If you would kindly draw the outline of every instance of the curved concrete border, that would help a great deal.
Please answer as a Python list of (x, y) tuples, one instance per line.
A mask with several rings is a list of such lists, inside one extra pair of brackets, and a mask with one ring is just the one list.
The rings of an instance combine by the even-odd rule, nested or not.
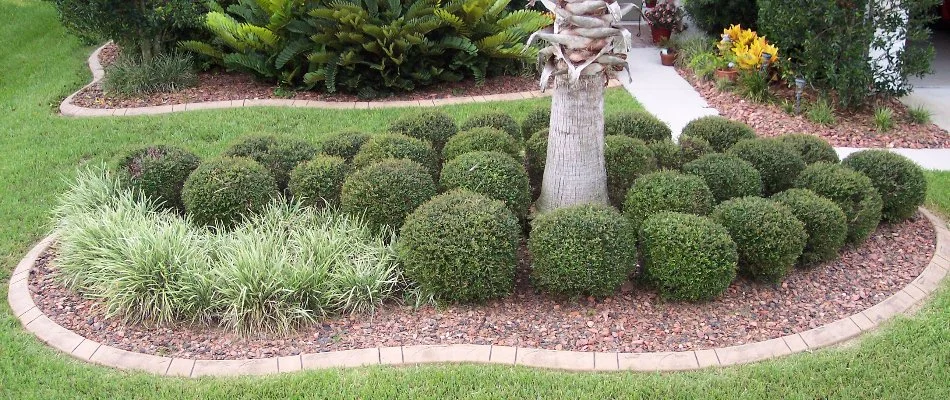
[(18, 265), (11, 278), (8, 299), (13, 312), (27, 329), (48, 345), (81, 360), (125, 370), (141, 370), (160, 375), (194, 377), (207, 376), (260, 375), (304, 370), (373, 365), (407, 365), (433, 363), (478, 363), (516, 365), (575, 371), (674, 371), (743, 364), (791, 354), (809, 351), (846, 341), (874, 328), (893, 316), (906, 312), (936, 290), (950, 267), (950, 231), (940, 218), (921, 207), (922, 212), (934, 225), (937, 237), (935, 253), (930, 263), (920, 275), (903, 289), (882, 302), (856, 314), (808, 331), (760, 342), (722, 348), (680, 352), (634, 353), (561, 351), (504, 346), (460, 344), (370, 348), (248, 360), (200, 360), (164, 357), (126, 351), (87, 339), (55, 323), (37, 308), (28, 289), (28, 276), (36, 260), (55, 240), (50, 235), (33, 247)]

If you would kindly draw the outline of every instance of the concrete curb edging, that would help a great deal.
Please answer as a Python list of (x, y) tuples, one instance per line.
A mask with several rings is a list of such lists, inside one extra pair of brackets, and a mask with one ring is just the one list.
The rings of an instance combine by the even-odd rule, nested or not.
[(470, 363), (516, 365), (572, 371), (675, 371), (744, 364), (802, 352), (807, 352), (849, 340), (875, 328), (888, 319), (906, 312), (936, 290), (950, 270), (950, 231), (943, 220), (921, 207), (922, 213), (933, 223), (936, 233), (936, 249), (931, 261), (922, 273), (903, 289), (881, 302), (861, 312), (814, 329), (770, 340), (722, 348), (680, 352), (634, 353), (563, 351), (505, 346), (464, 344), (382, 347), (244, 360), (200, 360), (164, 357), (126, 351), (87, 339), (57, 324), (41, 312), (34, 303), (28, 287), (28, 277), (36, 260), (56, 239), (51, 235), (38, 242), (18, 264), (10, 280), (8, 299), (14, 314), (28, 330), (45, 343), (80, 360), (124, 370), (138, 370), (160, 375), (189, 377), (212, 376), (262, 375), (305, 370), (378, 365), (410, 365), (440, 363)]

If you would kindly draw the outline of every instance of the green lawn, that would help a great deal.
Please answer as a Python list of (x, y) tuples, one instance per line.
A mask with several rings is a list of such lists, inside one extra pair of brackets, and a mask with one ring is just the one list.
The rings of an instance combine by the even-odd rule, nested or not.
[[(950, 398), (950, 291), (946, 285), (917, 315), (890, 323), (878, 333), (866, 336), (856, 345), (745, 366), (697, 372), (662, 374), (632, 373), (569, 373), (499, 366), (430, 366), (401, 368), (383, 367), (308, 372), (263, 378), (185, 380), (122, 372), (81, 363), (49, 349), (23, 330), (5, 302), (0, 307), (0, 398), (265, 398), (569, 398), (847, 398)], [(84, 63), (91, 48), (64, 34), (49, 3), (33, 0), (0, 0), (0, 92), (0, 222), (0, 296), (6, 298), (6, 282), (12, 269), (33, 242), (49, 230), (48, 212), (56, 194), (65, 188), (64, 180), (80, 165), (108, 160), (129, 146), (160, 142), (182, 145), (208, 157), (239, 136), (252, 133), (292, 134), (312, 138), (344, 128), (377, 131), (403, 110), (335, 111), (266, 108), (197, 112), (164, 116), (96, 119), (67, 119), (54, 115), (58, 101), (90, 79)], [(929, 173), (931, 189), (927, 200), (932, 208), (950, 215), (950, 173)], [(609, 91), (607, 110), (637, 106), (621, 90)], [(547, 100), (496, 104), (520, 119), (530, 107)], [(484, 104), (444, 108), (459, 118), (484, 108)]]

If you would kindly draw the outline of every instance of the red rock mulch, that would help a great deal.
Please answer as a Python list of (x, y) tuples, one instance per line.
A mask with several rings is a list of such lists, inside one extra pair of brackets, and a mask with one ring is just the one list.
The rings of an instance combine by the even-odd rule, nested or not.
[(159, 355), (205, 359), (240, 359), (383, 346), (464, 343), (505, 345), (567, 350), (640, 352), (693, 350), (744, 344), (801, 332), (859, 312), (887, 298), (911, 282), (926, 267), (935, 249), (935, 234), (929, 221), (921, 215), (897, 225), (882, 225), (863, 246), (843, 250), (840, 259), (809, 269), (797, 269), (780, 285), (759, 284), (740, 277), (720, 299), (705, 303), (664, 302), (652, 289), (640, 284), (626, 285), (618, 295), (602, 300), (559, 301), (536, 293), (528, 282), (528, 260), (522, 261), (515, 295), (481, 306), (452, 306), (442, 309), (427, 306), (418, 310), (394, 304), (387, 305), (374, 316), (335, 317), (282, 338), (239, 337), (220, 328), (201, 326), (177, 326), (150, 328), (104, 319), (100, 306), (65, 289), (55, 281), (55, 254), (47, 253), (35, 266), (29, 282), (37, 306), (59, 324), (93, 340), (127, 350)]

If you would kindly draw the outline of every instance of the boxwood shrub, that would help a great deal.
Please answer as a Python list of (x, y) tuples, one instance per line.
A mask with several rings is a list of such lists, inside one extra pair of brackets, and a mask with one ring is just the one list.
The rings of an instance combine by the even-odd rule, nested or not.
[(689, 122), (682, 130), (682, 135), (701, 138), (707, 141), (715, 151), (720, 152), (725, 151), (743, 139), (751, 139), (755, 138), (755, 134), (751, 127), (741, 122), (735, 121), (719, 116), (707, 116), (698, 118)]
[(516, 159), (521, 159), (521, 151), (519, 142), (506, 133), (494, 128), (486, 127), (480, 127), (461, 132), (449, 139), (442, 151), (442, 158), (447, 161), (452, 159), (462, 154), (475, 151), (497, 151), (507, 154)]
[(610, 113), (605, 116), (605, 135), (623, 135), (639, 139), (646, 142), (657, 141), (672, 140), (672, 133), (670, 128), (662, 121), (648, 112), (641, 110), (635, 110)]
[(424, 292), (432, 294), (438, 300), (456, 303), (482, 302), (508, 295), (513, 291), (520, 229), (517, 219), (502, 202), (466, 190), (455, 190), (437, 196), (419, 207), (407, 217), (396, 246), (398, 255), (407, 277), (418, 284)]
[(750, 163), (734, 155), (719, 153), (712, 153), (704, 156), (683, 166), (683, 172), (701, 177), (710, 189), (717, 202), (721, 202), (735, 197), (756, 196), (762, 196), (762, 183), (759, 171)]
[(659, 141), (654, 141), (646, 143), (653, 153), (658, 169), (677, 170), (682, 166), (681, 151), (680, 147), (671, 140), (663, 140)]
[(805, 163), (809, 165), (821, 161), (833, 163), (838, 163), (839, 159), (837, 154), (833, 147), (825, 140), (816, 136), (805, 134), (789, 134), (778, 137), (779, 140), (794, 149), (802, 158)]
[(438, 168), (438, 155), (426, 141), (399, 134), (383, 134), (371, 137), (361, 148), (352, 161), (354, 168), (359, 169), (387, 159), (406, 159), (411, 160), (425, 167), (433, 174), (437, 174)]
[(521, 129), (524, 140), (529, 140), (534, 133), (544, 129), (548, 129), (550, 124), (550, 106), (540, 106), (532, 109), (521, 123)]
[(436, 110), (426, 110), (403, 115), (398, 118), (389, 126), (389, 133), (400, 134), (426, 141), (433, 146), (436, 150), (440, 150), (450, 138), (456, 134), (459, 130), (457, 125), (453, 118), (444, 112)]
[(516, 120), (508, 114), (500, 111), (490, 111), (477, 114), (469, 118), (462, 126), (461, 130), (468, 130), (479, 127), (489, 127), (498, 129), (507, 133), (517, 140), (522, 140), (521, 128)]
[(351, 162), (364, 143), (370, 139), (370, 135), (361, 132), (351, 131), (343, 131), (329, 135), (319, 142), (318, 147), (320, 152), (327, 155), (344, 158), (347, 162)]
[(696, 160), (703, 156), (714, 152), (709, 142), (701, 138), (691, 136), (681, 135), (678, 139), (679, 153), (680, 163), (683, 164)]
[(504, 201), (514, 214), (520, 218), (526, 217), (531, 203), (531, 190), (528, 176), (522, 164), (506, 154), (498, 152), (469, 152), (456, 157), (444, 165), (440, 180), (440, 184), (444, 190), (463, 188), (486, 196), (493, 199)]
[(183, 210), (181, 195), (184, 183), (190, 173), (199, 166), (200, 160), (197, 156), (186, 150), (177, 147), (162, 145), (154, 145), (136, 149), (128, 153), (118, 161), (117, 175), (124, 184), (138, 193), (155, 201), (170, 209)]
[(278, 187), (282, 192), (286, 189), (289, 179), (290, 172), (301, 162), (311, 159), (317, 152), (316, 147), (308, 142), (294, 138), (269, 135), (263, 136), (258, 135), (247, 137), (235, 143), (225, 150), (224, 156), (237, 157), (247, 157), (256, 161), (266, 168), (273, 176)]
[(876, 228), (881, 219), (882, 203), (881, 197), (869, 178), (863, 174), (841, 165), (822, 162), (818, 162), (807, 167), (800, 175), (796, 181), (796, 187), (808, 189), (823, 197), (827, 198), (835, 202), (846, 215), (848, 222), (848, 232), (847, 241), (851, 243), (860, 243), (866, 240)]
[(200, 225), (215, 225), (228, 228), (241, 221), (247, 216), (263, 210), (273, 197), (279, 194), (274, 178), (260, 163), (245, 157), (221, 157), (203, 163), (190, 174), (183, 187), (182, 200), (186, 210), (191, 216), (194, 222)]
[(540, 187), (543, 176), (546, 159), (547, 142), (548, 134), (548, 129), (542, 129), (532, 135), (530, 139), (526, 142), (525, 161), (532, 185)]
[(724, 226), (737, 246), (739, 266), (757, 280), (774, 283), (782, 281), (792, 268), (803, 251), (807, 238), (804, 224), (798, 220), (790, 209), (776, 202), (757, 197), (745, 197), (725, 201), (715, 208), (711, 215), (712, 219)]
[(750, 139), (741, 141), (729, 149), (729, 153), (735, 155), (752, 164), (760, 173), (763, 185), (763, 193), (768, 196), (792, 187), (797, 177), (805, 167), (805, 163), (797, 152), (787, 145), (776, 139)]
[(662, 212), (645, 219), (640, 232), (640, 238), (646, 279), (656, 286), (662, 297), (670, 299), (694, 301), (712, 299), (722, 294), (734, 279), (737, 273), (738, 254), (736, 245), (725, 228), (706, 217), (670, 212)]
[(297, 166), (291, 173), (288, 188), (294, 199), (305, 205), (321, 207), (326, 206), (335, 207), (339, 205), (341, 192), (343, 183), (350, 169), (343, 158), (335, 156), (319, 155), (318, 156)]
[(635, 231), (627, 220), (612, 207), (601, 205), (579, 205), (555, 210), (541, 215), (533, 221), (528, 247), (532, 256), (532, 279), (536, 287), (555, 296), (570, 297), (585, 295), (603, 297), (614, 293), (636, 267), (637, 260)]
[(790, 209), (797, 219), (803, 223), (808, 237), (802, 254), (799, 259), (798, 265), (806, 266), (821, 262), (835, 259), (847, 236), (848, 225), (844, 212), (832, 201), (818, 195), (807, 189), (791, 189), (774, 195), (771, 199), (784, 205)]
[(926, 197), (927, 182), (922, 169), (916, 163), (901, 155), (883, 150), (866, 150), (854, 153), (848, 156), (843, 160), (842, 164), (867, 176), (882, 198), (882, 217), (885, 221), (892, 222), (902, 221), (913, 216)]
[(656, 169), (656, 163), (651, 149), (641, 140), (626, 136), (612, 135), (605, 138), (605, 155), (608, 193), (611, 203), (618, 207), (622, 205), (627, 192), (637, 177)]
[(387, 226), (398, 229), (402, 224), (406, 216), (417, 207), (428, 200), (436, 194), (436, 186), (429, 171), (419, 163), (405, 159), (387, 159), (354, 172), (345, 179), (341, 193), (342, 210), (348, 213), (364, 215), (367, 223), (377, 229)]
[(714, 198), (710, 190), (703, 180), (699, 177), (672, 171), (661, 171), (644, 175), (638, 178), (628, 192), (624, 204), (624, 215), (631, 220), (633, 225), (637, 230), (643, 221), (650, 216), (663, 211), (671, 211), (702, 215), (708, 214), (713, 208)]

